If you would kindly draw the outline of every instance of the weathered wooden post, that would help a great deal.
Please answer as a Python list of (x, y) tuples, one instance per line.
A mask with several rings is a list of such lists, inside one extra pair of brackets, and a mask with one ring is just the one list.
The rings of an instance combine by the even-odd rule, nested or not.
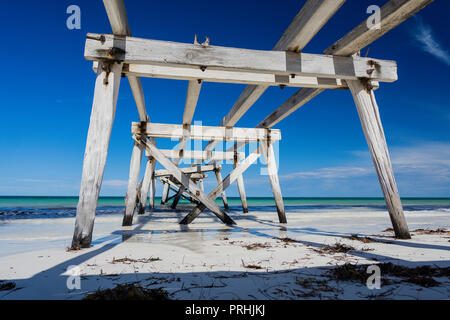
[[(238, 175), (240, 176), (237, 176), (237, 180), (238, 190), (239, 192), (244, 213), (248, 213), (248, 208), (246, 194), (244, 183), (244, 181), (242, 175)], [(237, 152), (235, 150), (235, 156), (233, 161), (234, 169), (236, 169), (242, 159), (240, 159)]]
[[(155, 201), (156, 183), (156, 178), (157, 177), (153, 176), (151, 182), (149, 190), (149, 208), (152, 212), (154, 210), (155, 206)], [(155, 167), (156, 166), (153, 166), (153, 172)], [(154, 164), (156, 164), (156, 161), (154, 161)]]
[(382, 125), (378, 107), (373, 90), (362, 82), (358, 80), (348, 81), (347, 82), (353, 96), (364, 133), (378, 177), (386, 203), (387, 207), (396, 237), (403, 239), (409, 239), (411, 238), (406, 221), (393, 172), (384, 132)]
[[(178, 204), (178, 203), (186, 189), (184, 185), (180, 184), (177, 194), (175, 196), (171, 206), (172, 209), (175, 209)], [(187, 176), (190, 180), (190, 174), (187, 174)]]
[(200, 179), (199, 179), (198, 183), (200, 190), (204, 192), (204, 183), (202, 178)]
[(276, 203), (279, 220), (280, 223), (287, 223), (283, 200), (278, 176), (278, 172), (275, 155), (272, 142), (269, 140), (265, 141), (260, 142), (267, 165), (267, 170), (272, 190)]
[[(225, 191), (224, 190), (221, 194), (224, 206), (224, 210), (227, 211), (229, 210), (229, 208)], [(221, 170), (220, 168), (216, 168), (214, 171), (215, 173), (218, 184), (218, 185), (222, 183), (222, 176), (220, 170)]]
[(153, 158), (149, 157), (147, 160), (146, 167), (143, 180), (142, 181), (142, 185), (139, 189), (139, 205), (138, 214), (141, 215), (145, 213), (145, 210), (149, 193), (149, 189), (151, 188), (152, 181), (155, 165), (155, 161)]
[[(125, 199), (125, 212), (123, 220), (123, 226), (131, 226), (135, 209), (136, 209), (136, 202), (138, 189), (139, 175), (142, 156), (143, 150), (143, 146), (135, 141), (133, 147), (131, 159), (130, 163), (130, 167), (128, 185), (127, 191)], [(147, 194), (145, 194), (146, 199)]]
[(72, 248), (85, 248), (90, 247), (98, 198), (103, 178), (107, 157), (109, 143), (114, 120), (123, 64), (111, 62), (110, 63), (102, 62), (97, 71), (92, 109), (83, 164), (81, 184), (77, 209), (74, 235), (72, 242)]
[(170, 190), (170, 187), (168, 183), (164, 183), (163, 186), (163, 188), (161, 200), (161, 204), (166, 204), (169, 194)]

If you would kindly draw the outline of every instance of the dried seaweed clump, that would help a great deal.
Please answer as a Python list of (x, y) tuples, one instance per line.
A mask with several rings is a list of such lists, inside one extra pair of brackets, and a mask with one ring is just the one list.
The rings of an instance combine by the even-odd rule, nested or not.
[[(391, 282), (390, 280), (397, 283), (405, 282), (412, 283), (425, 287), (433, 287), (441, 284), (432, 277), (450, 277), (450, 267), (441, 268), (436, 266), (437, 267), (426, 266), (410, 267), (398, 265), (388, 262), (390, 263), (385, 263), (377, 264), (381, 272), (381, 279), (383, 284), (387, 284)], [(338, 266), (330, 270), (329, 273), (334, 280), (347, 281), (357, 281), (363, 283), (365, 283), (369, 275), (366, 270), (367, 270), (368, 265), (358, 265), (348, 263)], [(387, 279), (388, 276), (401, 279), (400, 281), (395, 281), (392, 279)]]
[(6, 291), (14, 289), (16, 286), (17, 285), (13, 282), (9, 282), (2, 280), (0, 280), (0, 291)]
[(128, 284), (120, 284), (115, 287), (111, 289), (100, 289), (93, 293), (86, 296), (83, 300), (150, 300), (161, 301), (170, 300), (167, 291), (161, 288), (153, 289), (147, 289), (142, 287), (138, 285)]

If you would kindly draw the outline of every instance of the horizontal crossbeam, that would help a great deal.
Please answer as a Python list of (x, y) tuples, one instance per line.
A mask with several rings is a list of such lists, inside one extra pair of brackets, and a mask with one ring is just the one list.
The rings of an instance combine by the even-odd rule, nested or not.
[(368, 78), (373, 80), (390, 82), (397, 81), (397, 65), (395, 61), (382, 60), (359, 57), (343, 57), (328, 55), (272, 51), (254, 50), (214, 46), (209, 46), (143, 39), (130, 37), (119, 37), (111, 35), (93, 34), (88, 34), (85, 49), (85, 58), (89, 60), (111, 60), (131, 64), (142, 64), (185, 67), (204, 70), (209, 69), (216, 70), (237, 71), (275, 74), (279, 76), (307, 76), (355, 80), (359, 78)]
[(144, 135), (150, 138), (164, 138), (179, 139), (184, 138), (194, 140), (200, 140), (207, 141), (211, 140), (228, 141), (241, 141), (256, 142), (262, 140), (270, 140), (272, 141), (281, 140), (281, 132), (277, 129), (253, 128), (228, 127), (212, 126), (190, 125), (185, 126), (176, 124), (169, 124), (132, 122), (132, 133), (135, 134)]
[[(234, 152), (230, 151), (225, 152), (221, 151), (215, 151), (211, 152), (198, 150), (184, 150), (181, 152), (178, 150), (172, 150), (162, 149), (161, 152), (167, 157), (173, 159), (181, 159), (204, 160), (211, 159), (211, 161), (234, 160)], [(146, 149), (146, 157), (151, 156), (151, 152)], [(245, 152), (239, 152), (237, 156), (243, 156)]]
[[(224, 83), (247, 84), (271, 86), (306, 87), (315, 88), (338, 89), (344, 89), (348, 88), (345, 80), (329, 78), (322, 78), (309, 76), (296, 76), (282, 75), (263, 73), (257, 73), (238, 71), (230, 71), (207, 69), (203, 71), (199, 69), (195, 69), (186, 67), (172, 67), (156, 65), (128, 64), (124, 66), (123, 72), (128, 76), (135, 76), (155, 78), (182, 80), (188, 80), (208, 82)], [(94, 65), (94, 70), (97, 68)]]
[[(200, 173), (214, 171), (219, 170), (221, 169), (221, 165), (206, 165), (204, 166), (196, 166), (184, 168), (180, 168), (183, 173), (185, 174)], [(170, 171), (164, 170), (159, 170), (155, 171), (155, 177), (169, 176), (172, 174), (168, 172)]]

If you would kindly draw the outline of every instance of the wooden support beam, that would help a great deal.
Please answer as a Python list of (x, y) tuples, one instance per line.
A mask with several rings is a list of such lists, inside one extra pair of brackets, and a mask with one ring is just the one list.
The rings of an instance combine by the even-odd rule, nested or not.
[[(252, 152), (249, 156), (224, 178), (222, 182), (217, 186), (208, 194), (208, 198), (213, 201), (224, 191), (237, 179), (242, 176), (242, 173), (248, 169), (261, 155), (261, 147), (259, 146), (256, 150)], [(202, 202), (188, 214), (179, 224), (190, 224), (206, 207)]]
[[(280, 76), (276, 74), (228, 71), (208, 69), (204, 70), (182, 67), (172, 67), (156, 65), (129, 64), (124, 66), (123, 73), (129, 76), (136, 76), (154, 78), (181, 80), (185, 80), (198, 82), (200, 78), (202, 82), (210, 82), (229, 83), (255, 85), (267, 86), (309, 87), (316, 88), (339, 89), (347, 89), (348, 87), (344, 79), (338, 79), (308, 76)], [(97, 61), (94, 61), (94, 70), (96, 69)]]
[[(350, 56), (358, 52), (370, 44), (389, 31), (396, 27), (410, 17), (430, 4), (434, 0), (391, 0), (381, 8), (381, 19), (380, 23), (381, 29), (369, 29), (367, 26), (367, 20), (364, 21), (341, 39), (325, 50), (324, 54), (344, 56)], [(260, 123), (259, 127), (270, 127), (274, 125), (315, 97), (325, 90), (321, 89), (313, 89), (303, 88), (298, 91), (270, 115)], [(375, 84), (371, 83), (372, 87)]]
[(168, 170), (172, 173), (172, 176), (180, 182), (185, 188), (190, 190), (191, 192), (195, 194), (197, 199), (201, 201), (202, 204), (212, 212), (223, 222), (227, 224), (234, 225), (235, 223), (229, 216), (218, 207), (213, 200), (212, 200), (192, 182), (192, 180), (186, 175), (171, 161), (151, 142), (147, 140), (142, 142), (150, 151), (155, 159)]
[(380, 183), (394, 230), (396, 237), (403, 239), (410, 239), (410, 236), (394, 176), (387, 145), (375, 96), (373, 91), (368, 92), (362, 81), (350, 81), (349, 86), (354, 99), (365, 137), (367, 141), (372, 158)]
[(298, 91), (278, 108), (257, 125), (257, 127), (262, 128), (270, 128), (275, 125), (282, 120), (315, 97), (319, 94), (325, 90), (323, 89), (317, 89), (303, 88)]
[[(177, 193), (179, 189), (179, 185), (172, 181), (167, 177), (162, 177), (161, 180), (162, 181), (165, 183), (170, 184), (168, 185), (172, 188), (170, 189), (176, 193)], [(186, 200), (187, 199), (192, 202), (199, 202), (195, 194), (194, 194), (190, 191), (187, 189), (185, 189), (185, 193), (189, 195), (191, 198), (191, 200), (190, 200), (182, 194), (182, 198), (183, 196)]]
[(190, 125), (192, 121), (194, 115), (198, 100), (202, 84), (202, 80), (191, 80), (188, 82), (188, 86), (186, 99), (185, 106), (182, 123), (184, 125)]
[[(183, 155), (177, 150), (160, 150), (167, 158), (177, 159), (181, 158), (186, 159), (204, 160), (211, 159), (212, 161), (233, 160), (235, 154), (232, 152), (215, 151), (211, 152), (195, 150), (184, 150)], [(145, 153), (148, 155), (151, 153)]]
[[(179, 189), (171, 205), (172, 209), (175, 209), (178, 204), (179, 201), (186, 189), (184, 185), (180, 185)], [(190, 178), (190, 174), (186, 174), (187, 177)]]
[[(149, 191), (149, 208), (153, 213), (155, 206), (155, 201), (156, 183), (156, 177), (153, 175), (150, 186)], [(154, 161), (153, 170), (154, 172), (156, 161)]]
[(198, 183), (200, 190), (204, 192), (204, 186), (203, 179), (199, 179), (198, 182)]
[[(282, 51), (301, 52), (309, 42), (346, 1), (344, 0), (308, 0), (296, 16), (273, 49), (277, 51)], [(238, 121), (260, 97), (267, 89), (268, 85), (249, 85), (244, 90), (226, 117), (224, 117), (220, 124), (222, 126), (234, 126)], [(218, 141), (210, 141), (204, 150), (213, 150)]]
[[(242, 207), (243, 209), (243, 213), (248, 213), (248, 206), (247, 201), (245, 188), (243, 176), (241, 175), (237, 177), (237, 182), (238, 190), (241, 200)], [(237, 168), (242, 158), (241, 156), (240, 156), (236, 153), (234, 161), (234, 168)]]
[(367, 22), (368, 18), (347, 34), (342, 38), (325, 50), (325, 54), (344, 56), (349, 56), (361, 50), (376, 40), (389, 31), (396, 27), (419, 11), (423, 9), (435, 0), (391, 0), (382, 7), (380, 11), (381, 19), (380, 24), (380, 28), (369, 28)]
[[(123, 0), (103, 0), (103, 1), (108, 18), (110, 22), (113, 33), (117, 36), (132, 36), (129, 26), (125, 6)], [(141, 121), (147, 121), (148, 116), (147, 116), (141, 80), (137, 77), (133, 75), (129, 75), (128, 78), (133, 96), (137, 106), (139, 117)]]
[(90, 247), (98, 198), (102, 182), (107, 156), (112, 127), (114, 120), (121, 76), (122, 64), (112, 64), (109, 74), (101, 68), (97, 71), (92, 109), (84, 157), (80, 190), (76, 216), (75, 227), (72, 243), (72, 248), (86, 248)]
[(318, 32), (339, 9), (344, 4), (346, 0), (308, 0), (293, 20), (273, 49), (276, 51), (285, 51), (300, 52), (314, 37)]
[[(205, 47), (201, 45), (170, 42), (128, 37), (117, 37), (112, 35), (88, 34), (85, 49), (85, 59), (90, 60), (118, 60), (124, 63), (188, 67), (199, 69), (208, 68), (214, 70), (237, 71), (274, 74), (281, 76), (310, 76), (314, 77), (353, 80), (360, 78), (367, 78), (378, 81), (392, 82), (397, 80), (397, 65), (395, 61), (382, 60), (357, 56), (347, 57), (279, 51), (268, 51), (212, 46)], [(121, 48), (121, 53), (111, 54), (113, 48)], [(103, 36), (105, 41), (96, 40)]]
[[(197, 173), (209, 172), (211, 171), (220, 170), (222, 166), (217, 164), (210, 164), (212, 165), (197, 166), (182, 168), (180, 168), (182, 172), (186, 174)], [(158, 177), (164, 176), (168, 176), (172, 175), (168, 171), (163, 169), (164, 170), (159, 170), (155, 171), (155, 176)]]
[(146, 203), (147, 205), (147, 199), (150, 191), (154, 173), (155, 165), (155, 161), (154, 159), (150, 157), (151, 158), (147, 158), (146, 167), (144, 175), (142, 182), (142, 186), (139, 189), (139, 205), (138, 214), (141, 215), (145, 213)]
[(280, 186), (278, 176), (278, 171), (272, 142), (261, 142), (262, 149), (266, 162), (267, 166), (267, 170), (271, 186), (274, 197), (276, 203), (279, 220), (280, 223), (287, 223), (283, 200)]
[[(227, 198), (225, 191), (224, 190), (221, 194), (224, 206), (224, 210), (226, 211), (230, 210), (229, 209)], [(222, 177), (220, 168), (219, 168), (215, 170), (216, 180), (217, 178), (218, 185), (222, 183)]]
[(132, 224), (133, 217), (136, 207), (136, 203), (138, 188), (139, 179), (139, 175), (142, 157), (143, 152), (143, 148), (141, 144), (134, 142), (130, 164), (129, 178), (127, 191), (125, 199), (125, 211), (122, 226), (131, 226)]
[(269, 130), (262, 128), (242, 128), (234, 127), (230, 128), (219, 126), (208, 126), (192, 125), (187, 128), (182, 125), (172, 124), (148, 123), (132, 122), (132, 133), (135, 134), (144, 135), (150, 138), (163, 138), (180, 139), (184, 137), (188, 137), (192, 140), (201, 140), (206, 141), (211, 140), (236, 141), (240, 141), (257, 142), (261, 140), (268, 140), (275, 141), (281, 139), (281, 132), (277, 129)]
[(166, 204), (169, 194), (170, 190), (169, 189), (169, 185), (168, 183), (164, 183), (163, 186), (163, 190), (161, 199), (161, 203), (162, 205)]

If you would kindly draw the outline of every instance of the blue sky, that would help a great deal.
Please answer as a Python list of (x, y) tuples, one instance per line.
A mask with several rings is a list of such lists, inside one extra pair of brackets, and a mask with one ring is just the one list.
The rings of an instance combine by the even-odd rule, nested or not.
[[(0, 20), (7, 31), (2, 34), (3, 75), (0, 79), (2, 98), (0, 104), (0, 195), (78, 195), (84, 150), (92, 102), (95, 77), (90, 64), (83, 56), (86, 32), (111, 33), (102, 1), (35, 1), (15, 0), (0, 12)], [(436, 0), (433, 4), (371, 45), (369, 57), (397, 60), (399, 68), (399, 82), (383, 83), (376, 94), (401, 196), (450, 196), (450, 107), (448, 95), (450, 67), (449, 1)], [(281, 186), (284, 196), (381, 196), (381, 192), (351, 95), (347, 90), (328, 90), (278, 124), (283, 138), (279, 146)], [(149, 1), (125, 0), (133, 36), (192, 43), (196, 33), (201, 41), (208, 35), (214, 45), (271, 50), (305, 1), (267, 1), (257, 0), (235, 1)], [(130, 123), (139, 119), (127, 80), (122, 82), (101, 195), (125, 195), (132, 146)], [(143, 79), (148, 114), (153, 122), (181, 123), (187, 85), (186, 81)], [(367, 0), (349, 0), (308, 45), (303, 52), (320, 53), (367, 17), (366, 8), (372, 4), (382, 5), (387, 1)], [(244, 85), (204, 83), (194, 119), (208, 125), (218, 125), (244, 89)], [(294, 93), (298, 89), (273, 87), (269, 89), (239, 122), (238, 126), (253, 127)], [(245, 173), (248, 196), (271, 196), (267, 175), (260, 176), (261, 163)], [(81, 30), (69, 30), (66, 26), (66, 8), (73, 3), (81, 8)], [(205, 185), (212, 188), (215, 182), (212, 178)], [(228, 195), (238, 195), (234, 185)]]

